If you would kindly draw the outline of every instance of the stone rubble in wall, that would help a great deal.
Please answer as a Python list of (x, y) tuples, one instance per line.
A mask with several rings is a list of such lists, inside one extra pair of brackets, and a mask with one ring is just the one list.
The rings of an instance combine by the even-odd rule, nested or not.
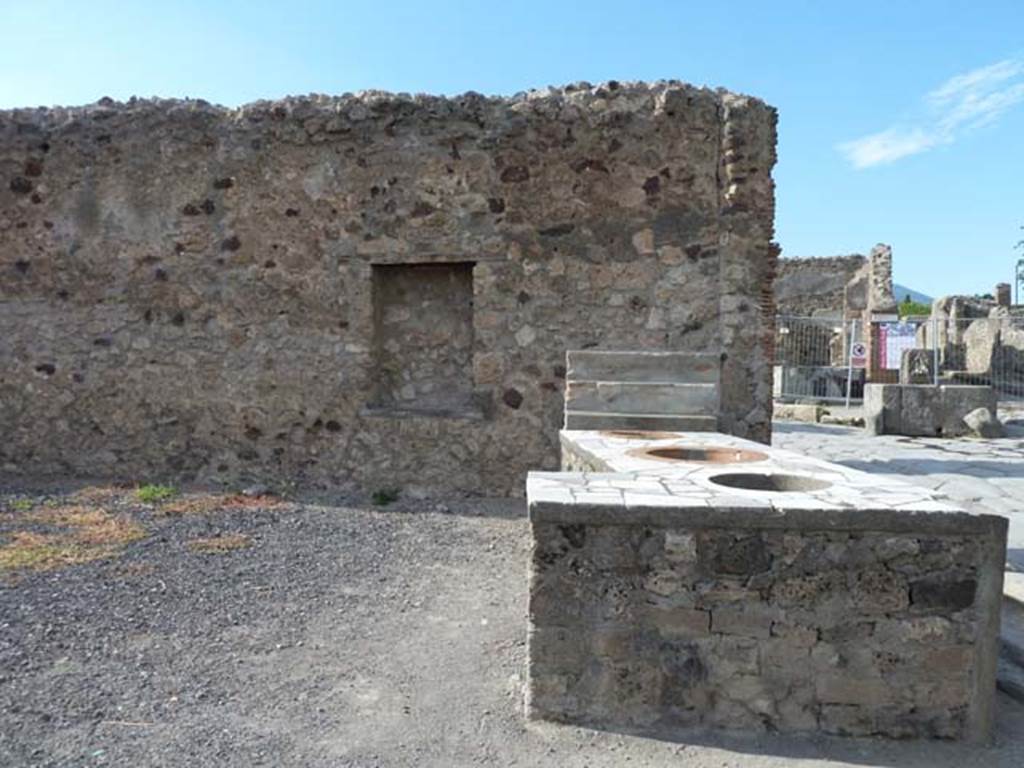
[[(758, 100), (672, 82), (647, 84), (607, 82), (525, 93), (506, 99), (470, 93), (451, 98), (374, 92), (290, 98), (229, 109), (198, 101), (104, 99), (86, 107), (0, 111), (0, 430), (0, 469), (6, 473), (168, 478), (233, 483), (254, 479), (318, 483), (399, 484), (457, 493), (520, 493), (527, 469), (556, 467), (566, 348), (676, 349), (727, 354), (722, 426), (767, 442), (770, 434), (771, 373), (763, 343), (772, 318), (761, 305), (775, 256), (772, 238), (775, 112)], [(474, 418), (384, 417), (368, 413), (380, 388), (381, 355), (375, 346), (372, 264), (473, 260), (473, 345), (471, 369)], [(407, 403), (442, 386), (398, 371), (395, 400)], [(402, 348), (388, 345), (388, 354), (401, 361)]]
[(975, 635), (973, 610), (978, 548), (971, 538), (858, 533), (752, 532), (748, 529), (629, 528), (535, 523), (531, 604), (531, 708), (534, 716), (595, 725), (674, 728), (700, 725), (743, 730), (818, 731), (843, 735), (957, 738), (964, 736)]

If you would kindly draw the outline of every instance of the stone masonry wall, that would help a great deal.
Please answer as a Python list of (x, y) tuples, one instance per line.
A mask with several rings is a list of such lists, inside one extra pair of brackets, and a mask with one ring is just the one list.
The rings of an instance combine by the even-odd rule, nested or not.
[(992, 697), (992, 690), (978, 691), (980, 633), (996, 631), (982, 604), (980, 583), (1002, 568), (996, 541), (985, 535), (833, 530), (760, 530), (746, 526), (701, 529), (636, 525), (567, 525), (534, 521), (530, 611), (530, 715), (622, 730), (661, 731), (693, 726), (899, 737), (986, 738), (985, 714), (972, 715), (972, 707)]
[(780, 314), (801, 317), (819, 315), (842, 317), (844, 310), (844, 292), (847, 285), (867, 261), (864, 255), (855, 255), (814, 258), (785, 258), (778, 261), (778, 273), (774, 284), (776, 308)]
[(527, 468), (556, 467), (566, 348), (665, 349), (722, 354), (722, 427), (767, 442), (770, 434), (770, 311), (765, 311), (764, 286), (773, 271), (775, 111), (754, 99), (675, 83), (609, 84), (536, 91), (506, 99), (469, 94), (454, 98), (382, 94), (297, 98), (226, 109), (194, 101), (103, 101), (83, 108), (0, 111), (0, 454), (0, 471), (230, 481), (251, 477), (502, 493), (520, 492)]

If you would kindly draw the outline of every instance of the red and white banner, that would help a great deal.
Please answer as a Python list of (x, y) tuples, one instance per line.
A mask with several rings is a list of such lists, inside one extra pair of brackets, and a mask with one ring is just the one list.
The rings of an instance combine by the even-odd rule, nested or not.
[(917, 327), (915, 323), (879, 323), (878, 331), (879, 367), (883, 369), (899, 369), (903, 351), (907, 349), (914, 349), (916, 345), (916, 337)]

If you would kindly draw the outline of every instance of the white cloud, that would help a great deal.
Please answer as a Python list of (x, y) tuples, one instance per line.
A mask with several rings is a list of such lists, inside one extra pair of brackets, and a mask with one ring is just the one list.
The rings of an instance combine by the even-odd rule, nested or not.
[(992, 123), (1010, 109), (1024, 101), (1024, 59), (1013, 58), (957, 75), (925, 95), (920, 116), (909, 123), (895, 125), (881, 131), (839, 144), (837, 148), (856, 169), (889, 163), (944, 145), (973, 130)]
[(856, 140), (839, 144), (839, 149), (854, 167), (858, 169), (891, 162), (904, 157), (924, 152), (940, 143), (937, 136), (921, 128), (892, 127), (886, 130), (865, 136)]
[(930, 102), (940, 106), (956, 99), (963, 95), (970, 95), (982, 90), (987, 90), (1007, 80), (1011, 80), (1024, 73), (1024, 61), (1017, 59), (1008, 59), (988, 66), (979, 68), (963, 74), (952, 77), (943, 84), (929, 93), (926, 98)]

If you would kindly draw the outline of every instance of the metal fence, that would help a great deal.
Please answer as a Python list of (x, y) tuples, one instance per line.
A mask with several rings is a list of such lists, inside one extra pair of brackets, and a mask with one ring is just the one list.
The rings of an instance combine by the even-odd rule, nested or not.
[(868, 368), (873, 381), (991, 385), (1001, 402), (1024, 403), (1024, 307), (1019, 315), (1010, 309), (992, 317), (914, 317), (867, 324), (812, 317), (778, 316), (776, 325), (775, 364), (775, 396), (779, 400), (860, 403)]
[(1024, 314), (1017, 314), (1012, 310), (1005, 310), (995, 316), (972, 318), (931, 318), (922, 323), (918, 332), (917, 347), (924, 349), (933, 349), (935, 353), (937, 379), (942, 382), (993, 386), (1000, 401), (1019, 401), (1024, 399)]
[(845, 322), (833, 319), (810, 317), (779, 316), (776, 323), (775, 356), (775, 398), (783, 400), (812, 400), (826, 402), (860, 402), (863, 396), (864, 371), (857, 353), (864, 341), (862, 324), (858, 321)]

